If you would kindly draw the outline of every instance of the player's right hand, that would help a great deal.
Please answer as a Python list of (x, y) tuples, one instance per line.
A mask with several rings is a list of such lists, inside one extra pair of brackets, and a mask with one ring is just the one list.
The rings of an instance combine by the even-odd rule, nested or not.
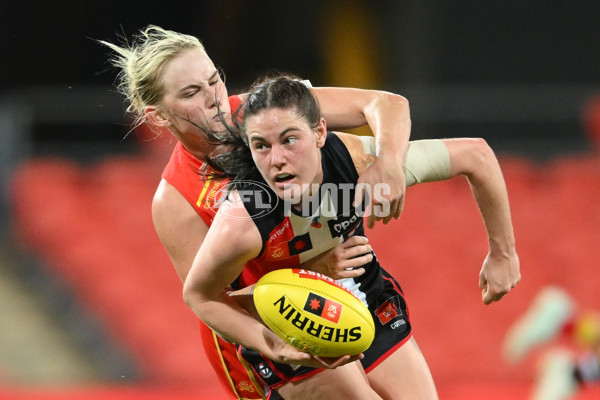
[(339, 357), (320, 357), (301, 351), (290, 345), (286, 344), (279, 352), (279, 362), (282, 362), (295, 365), (301, 365), (316, 368), (334, 369), (349, 363), (360, 360), (365, 356), (361, 353), (353, 356), (347, 355)]

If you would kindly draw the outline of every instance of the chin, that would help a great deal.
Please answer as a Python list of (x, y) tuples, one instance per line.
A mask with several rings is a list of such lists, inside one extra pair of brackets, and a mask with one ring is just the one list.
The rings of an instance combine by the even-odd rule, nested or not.
[(301, 201), (302, 193), (296, 188), (290, 188), (286, 189), (280, 189), (278, 192), (279, 197), (283, 200), (292, 204), (299, 204)]
[(209, 129), (214, 133), (221, 133), (226, 131), (225, 126), (220, 122), (215, 122), (211, 124), (210, 123)]

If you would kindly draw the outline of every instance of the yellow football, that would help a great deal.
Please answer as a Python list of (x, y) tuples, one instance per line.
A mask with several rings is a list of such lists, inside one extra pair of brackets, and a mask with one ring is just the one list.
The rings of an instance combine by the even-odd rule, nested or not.
[(365, 351), (374, 340), (375, 328), (372, 316), (366, 305), (357, 297), (334, 280), (319, 273), (301, 269), (279, 269), (264, 275), (255, 286), (253, 296), (255, 306), (264, 323), (275, 333), (289, 344), (301, 350), (315, 355), (327, 357), (339, 357), (345, 355), (355, 355)]

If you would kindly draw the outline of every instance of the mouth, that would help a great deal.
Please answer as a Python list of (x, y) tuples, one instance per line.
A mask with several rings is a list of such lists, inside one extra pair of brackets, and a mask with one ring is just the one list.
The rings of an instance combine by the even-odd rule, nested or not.
[(282, 173), (275, 175), (274, 180), (274, 182), (279, 186), (283, 186), (291, 182), (295, 177), (295, 175), (287, 173)]
[[(221, 118), (219, 114), (216, 114), (213, 118), (212, 116), (212, 120), (216, 122), (221, 122)], [(225, 113), (222, 113), (223, 118), (225, 121), (226, 115)]]

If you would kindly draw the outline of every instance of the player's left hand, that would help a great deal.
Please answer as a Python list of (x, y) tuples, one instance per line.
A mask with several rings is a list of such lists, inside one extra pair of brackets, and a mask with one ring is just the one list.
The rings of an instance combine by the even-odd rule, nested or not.
[(373, 259), (372, 250), (367, 238), (363, 236), (351, 236), (345, 241), (333, 248), (301, 264), (303, 268), (326, 275), (333, 279), (355, 278), (361, 275), (365, 272), (364, 265), (368, 263)]
[(517, 285), (521, 278), (520, 269), (520, 263), (517, 253), (514, 251), (508, 255), (494, 256), (489, 253), (484, 261), (479, 278), (479, 286), (482, 292), (482, 299), (484, 304), (488, 305), (499, 300)]
[(400, 217), (403, 208), (406, 189), (406, 181), (403, 169), (401, 163), (397, 159), (376, 157), (374, 161), (360, 176), (357, 183), (357, 188), (354, 200), (354, 206), (356, 207), (362, 204), (363, 200), (368, 197), (368, 204), (364, 214), (367, 216), (367, 226), (372, 229), (376, 221), (382, 220), (384, 224), (389, 223), (393, 218), (396, 219)]

